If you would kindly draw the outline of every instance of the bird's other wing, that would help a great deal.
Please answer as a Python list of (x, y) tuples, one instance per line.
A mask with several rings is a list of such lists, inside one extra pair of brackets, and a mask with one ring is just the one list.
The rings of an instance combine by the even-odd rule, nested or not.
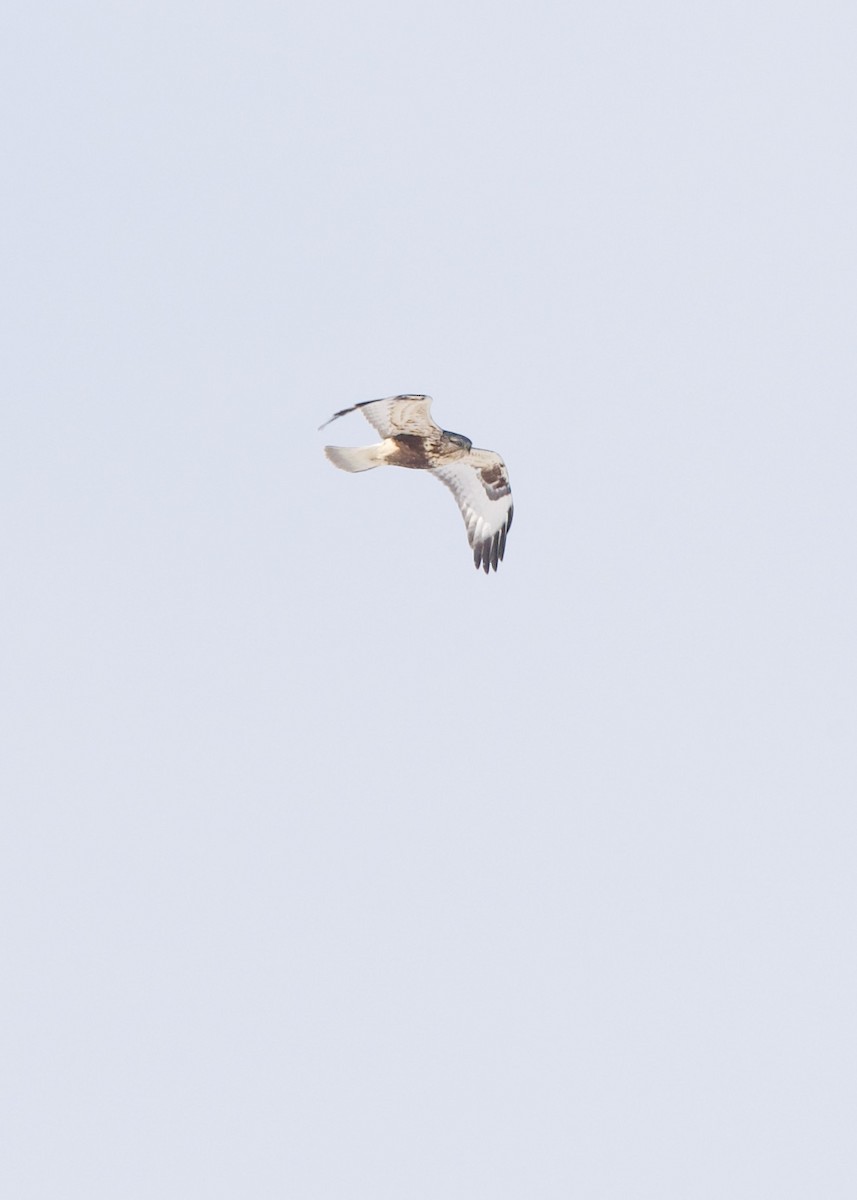
[(431, 472), (451, 490), (463, 515), (476, 567), (482, 566), (487, 574), (492, 567), (496, 572), (499, 561), (503, 559), (507, 534), (511, 526), (514, 511), (507, 470), (499, 455), (488, 450), (473, 449), (467, 457), (437, 468)]
[(442, 432), (429, 415), (432, 400), (430, 396), (408, 394), (359, 403), (336, 413), (321, 428), (338, 418), (355, 411), (360, 411), (373, 427), (384, 437), (390, 437), (405, 433), (426, 437), (433, 437)]

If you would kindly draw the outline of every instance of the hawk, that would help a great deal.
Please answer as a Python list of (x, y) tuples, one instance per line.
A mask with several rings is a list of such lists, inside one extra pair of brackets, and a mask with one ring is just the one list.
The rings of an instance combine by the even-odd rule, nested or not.
[(491, 451), (475, 448), (467, 437), (440, 428), (429, 416), (432, 397), (406, 394), (360, 403), (335, 413), (320, 429), (342, 416), (358, 410), (383, 437), (383, 442), (364, 447), (325, 446), (325, 454), (336, 467), (349, 472), (359, 472), (386, 465), (429, 471), (452, 491), (464, 519), (476, 567), (483, 567), (486, 574), (503, 559), (507, 535), (512, 523), (513, 505), (507, 471), (501, 456)]

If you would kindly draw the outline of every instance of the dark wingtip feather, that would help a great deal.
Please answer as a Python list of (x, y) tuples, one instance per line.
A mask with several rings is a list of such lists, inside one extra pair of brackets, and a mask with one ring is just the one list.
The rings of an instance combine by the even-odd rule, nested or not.
[(323, 429), (335, 420), (353, 410), (352, 408), (347, 408), (337, 412), (319, 427), (319, 431)]
[(482, 567), (487, 575), (490, 571), (491, 561), (491, 542), (488, 540), (483, 540), (476, 544), (474, 548), (474, 559), (477, 570)]
[(497, 572), (500, 561), (504, 558), (509, 523), (508, 522), (490, 538), (480, 541), (473, 548), (474, 562), (477, 569), (482, 568), (487, 575), (492, 568)]
[(320, 431), (335, 420), (343, 416), (367, 406), (379, 402), (376, 400), (370, 400), (361, 402), (338, 411), (322, 425), (318, 427)]

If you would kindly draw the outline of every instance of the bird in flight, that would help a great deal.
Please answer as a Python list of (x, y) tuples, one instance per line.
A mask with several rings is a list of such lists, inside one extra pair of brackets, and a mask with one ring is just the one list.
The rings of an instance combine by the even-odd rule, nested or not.
[(386, 465), (429, 471), (452, 491), (464, 519), (476, 567), (482, 567), (486, 574), (503, 559), (507, 535), (512, 523), (513, 505), (507, 470), (501, 457), (494, 452), (473, 447), (469, 438), (442, 429), (428, 416), (432, 401), (430, 396), (406, 394), (360, 403), (335, 413), (320, 429), (342, 416), (359, 410), (385, 440), (366, 447), (325, 446), (325, 454), (336, 467), (349, 472), (359, 472)]

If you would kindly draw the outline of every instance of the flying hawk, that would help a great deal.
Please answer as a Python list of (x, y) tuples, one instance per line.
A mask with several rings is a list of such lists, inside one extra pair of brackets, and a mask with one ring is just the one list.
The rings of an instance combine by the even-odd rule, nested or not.
[(482, 566), (486, 574), (503, 559), (507, 534), (512, 524), (513, 506), (507, 471), (503, 460), (494, 452), (473, 447), (468, 437), (441, 429), (430, 417), (431, 397), (422, 395), (398, 395), (392, 397), (364, 402), (337, 412), (320, 429), (348, 413), (359, 410), (385, 440), (367, 447), (325, 446), (325, 454), (336, 467), (349, 472), (361, 472), (382, 465), (389, 465), (429, 471), (451, 490), (463, 515), (476, 567)]

